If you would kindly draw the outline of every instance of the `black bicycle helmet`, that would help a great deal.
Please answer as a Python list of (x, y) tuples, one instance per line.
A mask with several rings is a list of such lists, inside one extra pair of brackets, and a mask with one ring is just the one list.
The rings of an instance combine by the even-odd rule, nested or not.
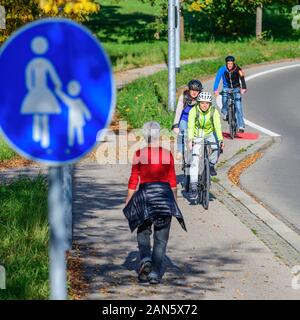
[(198, 80), (191, 80), (188, 84), (189, 91), (190, 90), (197, 91), (201, 92), (203, 88), (202, 83)]
[(225, 61), (226, 63), (232, 61), (230, 62), (235, 62), (235, 57), (233, 56), (227, 56), (225, 59)]

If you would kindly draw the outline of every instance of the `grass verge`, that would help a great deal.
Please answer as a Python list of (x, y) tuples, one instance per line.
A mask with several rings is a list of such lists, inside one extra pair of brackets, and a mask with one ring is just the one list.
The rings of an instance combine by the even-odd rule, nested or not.
[(0, 162), (2, 161), (9, 160), (13, 159), (16, 155), (16, 154), (7, 144), (1, 136), (0, 137)]
[(48, 283), (48, 242), (49, 236), (47, 218), (47, 184), (45, 178), (40, 176), (34, 179), (22, 178), (8, 184), (0, 185), (0, 265), (4, 266), (6, 270), (6, 290), (0, 290), (0, 300), (31, 299), (48, 299), (49, 292)]
[[(150, 76), (142, 78), (130, 84), (120, 91), (118, 95), (117, 109), (120, 116), (127, 121), (132, 128), (140, 128), (144, 122), (151, 120), (157, 121), (165, 128), (170, 128), (173, 120), (174, 114), (167, 111), (168, 92), (168, 75), (167, 71), (162, 71)], [(224, 50), (222, 55), (233, 54), (237, 57), (238, 64), (243, 66), (284, 59), (300, 57), (300, 47), (298, 42), (269, 42), (261, 43), (255, 41), (247, 43), (238, 43), (233, 47), (229, 45)], [(209, 60), (184, 66), (181, 73), (177, 75), (177, 87), (185, 85), (190, 79), (195, 78), (202, 79), (209, 76), (215, 75), (219, 67), (224, 64), (223, 58), (216, 58), (218, 59)]]

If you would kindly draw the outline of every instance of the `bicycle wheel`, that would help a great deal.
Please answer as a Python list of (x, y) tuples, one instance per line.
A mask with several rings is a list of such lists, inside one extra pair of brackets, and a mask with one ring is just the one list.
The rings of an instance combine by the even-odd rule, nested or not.
[(206, 157), (204, 160), (203, 183), (203, 189), (202, 202), (203, 208), (207, 210), (209, 206), (210, 196), (210, 172), (209, 161)]
[(189, 192), (190, 181), (189, 166), (190, 166), (186, 161), (186, 156), (184, 156), (183, 159), (183, 172), (184, 174), (183, 187), (185, 191), (185, 192)]
[(198, 197), (197, 201), (198, 200), (197, 204), (202, 204), (203, 198), (203, 180), (201, 175), (199, 175), (198, 178)]
[(185, 170), (184, 182), (185, 192), (189, 192), (190, 182), (190, 175), (185, 173), (187, 172)]
[(234, 138), (236, 134), (236, 128), (235, 117), (233, 105), (231, 105), (229, 106), (228, 119), (230, 135), (231, 139), (235, 139)]
[(233, 120), (234, 126), (233, 125), (234, 131), (234, 136), (238, 135), (237, 134), (238, 128), (237, 124), (236, 109), (234, 104), (233, 106), (233, 118), (234, 122)]

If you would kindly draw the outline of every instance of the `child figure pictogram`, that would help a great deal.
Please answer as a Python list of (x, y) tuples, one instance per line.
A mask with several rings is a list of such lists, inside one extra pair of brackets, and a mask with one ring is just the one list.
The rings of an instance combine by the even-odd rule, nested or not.
[(69, 94), (65, 94), (61, 89), (56, 89), (56, 93), (58, 97), (62, 100), (69, 110), (68, 115), (68, 144), (71, 148), (75, 143), (75, 139), (77, 136), (77, 141), (79, 145), (84, 145), (84, 133), (83, 129), (87, 121), (91, 119), (91, 114), (89, 110), (83, 101), (79, 96), (81, 91), (81, 87), (78, 81), (73, 80), (69, 82), (67, 90)]

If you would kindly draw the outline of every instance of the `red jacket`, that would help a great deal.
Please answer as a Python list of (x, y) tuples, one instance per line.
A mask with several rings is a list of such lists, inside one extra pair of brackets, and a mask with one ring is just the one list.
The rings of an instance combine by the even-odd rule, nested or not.
[(133, 159), (132, 170), (128, 185), (128, 188), (135, 190), (138, 184), (149, 182), (167, 182), (170, 184), (171, 188), (175, 188), (177, 186), (173, 155), (170, 151), (161, 147), (151, 147), (149, 146), (144, 148), (137, 151), (136, 152)]

